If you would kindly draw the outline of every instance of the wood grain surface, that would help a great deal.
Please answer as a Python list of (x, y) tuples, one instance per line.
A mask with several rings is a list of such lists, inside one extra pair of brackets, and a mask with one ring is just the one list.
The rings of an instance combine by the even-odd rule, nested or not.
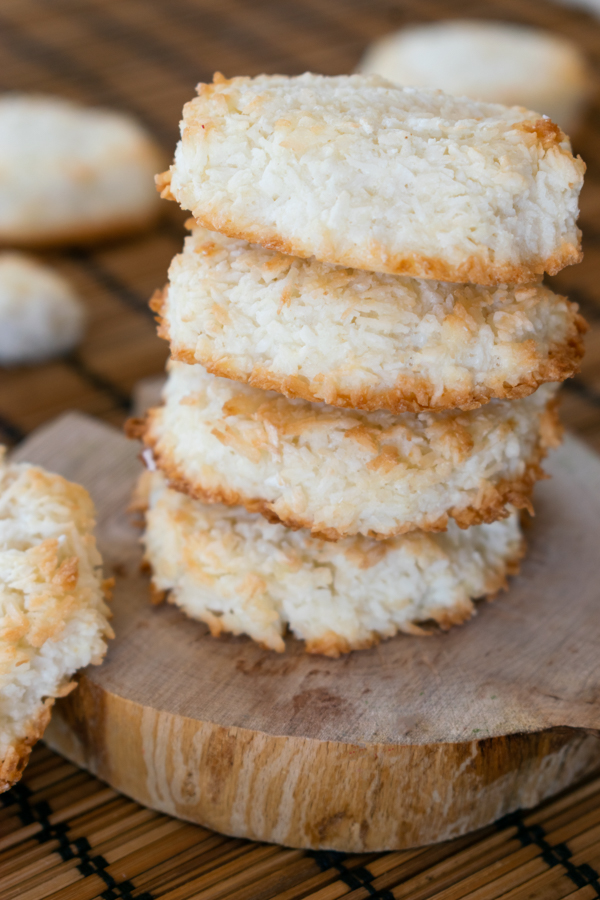
[(403, 900), (507, 900), (592, 900), (596, 897), (600, 854), (600, 778), (592, 779), (531, 811), (512, 814), (491, 827), (448, 842), (415, 850), (351, 855), (338, 852), (292, 850), (226, 837), (141, 807), (41, 745), (36, 746), (22, 782), (4, 795), (0, 816), (0, 894), (4, 900), (128, 900), (286, 900)]
[(78, 690), (57, 704), (48, 736), (49, 744), (142, 803), (229, 834), (297, 846), (358, 852), (408, 847), (452, 837), (486, 824), (517, 807), (533, 805), (600, 765), (600, 618), (597, 613), (600, 590), (600, 561), (596, 529), (600, 516), (600, 459), (572, 437), (554, 454), (549, 466), (554, 478), (537, 486), (537, 515), (526, 532), (530, 548), (521, 574), (494, 604), (482, 604), (475, 619), (463, 627), (424, 638), (401, 636), (337, 660), (305, 655), (300, 642), (289, 640), (285, 654), (267, 652), (245, 637), (212, 638), (203, 624), (191, 621), (174, 606), (151, 607), (148, 579), (140, 573), (139, 535), (126, 511), (139, 466), (137, 445), (97, 421), (73, 413), (38, 431), (16, 451), (16, 458), (37, 462), (87, 486), (97, 504), (100, 550), (117, 577), (114, 605), (116, 638), (102, 667), (85, 670)]

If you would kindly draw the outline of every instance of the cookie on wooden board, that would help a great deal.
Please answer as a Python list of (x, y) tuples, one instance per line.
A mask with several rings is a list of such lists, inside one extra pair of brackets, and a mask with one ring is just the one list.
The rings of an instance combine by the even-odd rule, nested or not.
[(517, 512), (503, 520), (462, 530), (453, 522), (444, 534), (415, 533), (380, 541), (355, 536), (334, 543), (313, 538), (305, 530), (293, 531), (238, 507), (202, 503), (168, 487), (165, 477), (158, 471), (142, 476), (146, 505), (145, 560), (151, 566), (153, 587), (158, 596), (168, 591), (168, 599), (194, 618), (204, 621), (215, 636), (223, 632), (244, 633), (271, 650), (283, 652), (286, 628), (305, 642), (307, 652), (336, 656), (354, 649), (362, 649), (396, 633), (423, 634), (422, 622), (436, 623), (445, 629), (468, 619), (476, 611), (472, 599), (495, 593), (505, 585), (506, 575), (515, 573), (524, 548)]
[(92, 532), (95, 512), (89, 494), (80, 486), (35, 466), (7, 463), (2, 452), (0, 459), (0, 791), (7, 789), (20, 778), (34, 743), (42, 736), (49, 721), (54, 699), (68, 693), (75, 685), (71, 678), (78, 669), (101, 662), (106, 650), (106, 640), (114, 635), (108, 621), (110, 613), (105, 601), (109, 584), (102, 579), (102, 561)]

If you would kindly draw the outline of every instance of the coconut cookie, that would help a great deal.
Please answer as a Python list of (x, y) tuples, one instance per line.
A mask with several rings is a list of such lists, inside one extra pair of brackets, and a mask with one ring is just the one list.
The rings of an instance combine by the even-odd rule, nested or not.
[(360, 72), (377, 74), (398, 84), (442, 89), (449, 94), (509, 105), (518, 104), (541, 111), (569, 133), (576, 128), (585, 103), (593, 92), (593, 76), (578, 46), (566, 38), (540, 29), (496, 21), (454, 20), (436, 22), (409, 27), (385, 36), (369, 47), (359, 67)]
[(508, 516), (507, 504), (527, 508), (534, 483), (541, 475), (540, 463), (547, 447), (557, 444), (560, 432), (555, 410), (556, 385), (544, 385), (528, 398), (512, 401), (493, 401), (478, 410), (394, 415), (383, 411), (367, 413), (296, 400), (208, 374), (202, 367), (173, 362), (164, 392), (165, 405), (150, 411), (145, 420), (132, 420), (129, 435), (141, 436), (172, 485), (203, 501), (238, 504), (292, 527), (306, 527), (314, 534), (331, 540), (356, 534), (384, 538), (418, 529), (441, 532), (453, 517), (462, 528)]
[(515, 573), (524, 548), (516, 512), (501, 521), (461, 530), (452, 522), (446, 533), (433, 535), (415, 533), (379, 542), (357, 536), (333, 543), (313, 538), (305, 531), (292, 531), (238, 507), (204, 504), (169, 488), (160, 472), (149, 475), (148, 506), (144, 539), (146, 561), (150, 564), (155, 592), (169, 591), (169, 599), (193, 618), (206, 622), (215, 636), (223, 632), (243, 633), (270, 649), (283, 652), (285, 628), (306, 642), (306, 652), (336, 656), (349, 650), (365, 648), (398, 632), (424, 633), (418, 623), (435, 622), (445, 629), (466, 620), (474, 613), (473, 599), (496, 593), (505, 583), (506, 575)]
[(71, 677), (79, 668), (100, 663), (106, 650), (106, 640), (114, 635), (107, 621), (109, 611), (104, 600), (107, 583), (102, 580), (102, 561), (93, 536), (94, 508), (88, 493), (80, 486), (31, 465), (6, 463), (2, 457), (0, 461), (0, 792), (18, 780), (27, 762), (32, 745), (42, 736), (49, 721), (54, 698), (62, 696), (74, 686)]
[(364, 272), (296, 258), (196, 227), (170, 266), (168, 287), (155, 295), (151, 304), (160, 317), (159, 334), (170, 341), (172, 357), (189, 363), (201, 363), (212, 373), (299, 398), (349, 408), (397, 412), (453, 408), (472, 409), (494, 398), (512, 399), (530, 394), (543, 382), (563, 380), (576, 372), (583, 353), (582, 333), (586, 326), (575, 305), (540, 284), (494, 288)]
[(146, 227), (155, 219), (159, 211), (153, 183), (154, 174), (162, 163), (162, 154), (154, 142), (132, 117), (122, 113), (85, 107), (57, 97), (20, 94), (8, 94), (0, 99), (0, 242), (15, 245), (42, 245), (77, 244), (116, 236)]
[(0, 366), (42, 362), (62, 354), (76, 346), (82, 338), (85, 320), (84, 308), (67, 281), (51, 269), (20, 253), (7, 252), (0, 254)]
[(528, 282), (545, 271), (553, 273), (581, 259), (577, 206), (585, 165), (573, 157), (568, 140), (556, 125), (532, 111), (451, 97), (438, 91), (399, 87), (376, 76), (321, 76), (308, 73), (297, 77), (277, 76), (225, 79), (217, 74), (212, 85), (198, 85), (199, 96), (184, 107), (181, 135), (172, 168), (157, 180), (163, 196), (174, 198), (205, 227), (291, 254), (343, 266), (447, 281), (491, 284)]

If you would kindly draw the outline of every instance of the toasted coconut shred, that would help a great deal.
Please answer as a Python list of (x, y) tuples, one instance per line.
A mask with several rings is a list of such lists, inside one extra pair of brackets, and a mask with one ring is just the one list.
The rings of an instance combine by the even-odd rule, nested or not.
[(0, 460), (0, 790), (5, 790), (20, 777), (34, 743), (43, 735), (55, 698), (62, 696), (75, 686), (70, 677), (87, 664), (99, 664), (104, 657), (107, 639), (114, 635), (108, 621), (110, 613), (105, 601), (110, 585), (102, 579), (102, 561), (93, 536), (94, 510), (90, 497), (83, 488), (40, 468), (24, 464), (7, 464), (2, 456)]
[(417, 634), (462, 623), (474, 613), (476, 598), (493, 596), (517, 570), (524, 548), (518, 510), (533, 512), (531, 497), (546, 452), (561, 441), (556, 399), (559, 384), (579, 371), (586, 325), (576, 306), (541, 283), (542, 278), (582, 259), (577, 214), (585, 166), (555, 122), (531, 110), (449, 96), (438, 90), (397, 86), (375, 75), (227, 78), (217, 73), (185, 107), (173, 165), (156, 179), (159, 192), (191, 212), (190, 235), (170, 266), (168, 284), (151, 298), (160, 336), (169, 342), (171, 355), (162, 404), (127, 424), (129, 435), (142, 439), (147, 470), (137, 490), (136, 507), (145, 509), (144, 547), (155, 602), (166, 597), (213, 633), (247, 634), (268, 649), (284, 651), (286, 631), (303, 641), (307, 652), (336, 656), (401, 632)]
[(152, 449), (154, 460), (174, 486), (203, 501), (237, 504), (291, 526), (309, 528), (313, 534), (333, 540), (355, 534), (383, 538), (415, 530), (442, 531), (453, 517), (462, 528), (508, 516), (507, 504), (529, 508), (531, 489), (542, 473), (539, 465), (548, 447), (558, 444), (560, 433), (555, 407), (556, 385), (543, 385), (535, 394), (518, 401), (493, 401), (476, 411), (414, 414), (365, 413), (294, 400), (210, 375), (201, 367), (172, 362), (164, 395), (166, 404), (150, 412), (146, 420), (129, 426)]
[(530, 394), (543, 382), (562, 381), (577, 371), (582, 354), (585, 325), (574, 304), (540, 284), (491, 288), (371, 273), (302, 260), (196, 227), (171, 265), (169, 286), (154, 297), (151, 305), (160, 318), (159, 334), (170, 341), (172, 358), (203, 365), (212, 373), (286, 395), (353, 409), (386, 409), (392, 412), (476, 408), (493, 398), (514, 399)]
[(444, 534), (415, 533), (380, 542), (356, 536), (333, 543), (316, 539), (303, 530), (293, 531), (240, 508), (200, 502), (169, 488), (163, 474), (155, 472), (146, 480), (147, 525), (144, 537), (146, 561), (150, 564), (155, 591), (164, 593), (190, 616), (206, 623), (214, 636), (224, 632), (245, 633), (268, 648), (282, 653), (286, 629), (305, 642), (307, 652), (336, 656), (353, 649), (362, 649), (396, 633), (425, 634), (430, 624), (444, 629), (467, 620), (475, 611), (473, 599), (492, 595), (505, 586), (506, 576), (515, 573), (524, 548), (518, 516), (513, 510), (503, 521), (462, 530), (452, 523)]
[(545, 271), (551, 274), (581, 259), (580, 233), (576, 226), (577, 204), (585, 167), (581, 159), (573, 157), (568, 139), (555, 124), (530, 110), (451, 97), (439, 91), (395, 85), (376, 76), (327, 77), (308, 73), (297, 77), (215, 78), (215, 83), (198, 85), (198, 97), (185, 105), (174, 165), (158, 181), (164, 197), (173, 197), (206, 228), (290, 254), (361, 269), (465, 283), (492, 284), (529, 282)]

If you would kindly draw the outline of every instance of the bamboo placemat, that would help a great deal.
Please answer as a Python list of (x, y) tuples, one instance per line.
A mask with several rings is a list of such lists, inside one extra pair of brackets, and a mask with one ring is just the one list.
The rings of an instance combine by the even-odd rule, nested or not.
[[(460, 900), (554, 900), (600, 898), (600, 779), (592, 780), (530, 814), (517, 814), (493, 827), (450, 843), (413, 851), (365, 856), (296, 851), (227, 838), (140, 807), (40, 745), (21, 783), (0, 798), (0, 897), (4, 900), (88, 900), (126, 898), (177, 900), (268, 900), (394, 898)], [(83, 102), (128, 110), (144, 122), (164, 148), (166, 161), (173, 152), (181, 107), (192, 95), (195, 82), (209, 79), (216, 68), (228, 75), (311, 70), (334, 74), (352, 70), (368, 42), (402, 24), (446, 17), (471, 16), (518, 21), (544, 26), (578, 40), (598, 73), (600, 69), (600, 21), (576, 9), (533, 0), (500, 0), (484, 3), (468, 0), (122, 0), (4, 0), (0, 7), (0, 90), (27, 90), (57, 93)], [(184, 215), (167, 203), (158, 228), (137, 238), (94, 248), (42, 255), (72, 281), (88, 308), (89, 330), (82, 346), (67, 358), (42, 366), (0, 372), (0, 439), (14, 444), (35, 427), (67, 409), (78, 409), (120, 425), (128, 414), (135, 382), (162, 370), (168, 349), (157, 337), (146, 298), (164, 282), (169, 261), (182, 245)], [(585, 261), (552, 279), (554, 286), (576, 300), (590, 323), (587, 355), (581, 375), (565, 385), (562, 416), (568, 425), (600, 450), (600, 95), (573, 143), (589, 165), (582, 203)]]
[(600, 896), (600, 778), (594, 779), (526, 814), (515, 813), (494, 826), (453, 841), (410, 851), (353, 856), (335, 852), (293, 850), (229, 838), (141, 807), (43, 747), (37, 746), (21, 783), (0, 798), (0, 896), (5, 900), (89, 900), (129, 898), (140, 900), (297, 900), (337, 900), (401, 900), (496, 900), (587, 900)]

